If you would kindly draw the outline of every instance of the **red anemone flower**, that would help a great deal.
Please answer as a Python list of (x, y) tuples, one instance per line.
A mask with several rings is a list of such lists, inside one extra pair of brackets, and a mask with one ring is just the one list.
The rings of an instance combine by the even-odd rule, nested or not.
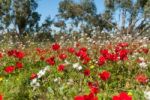
[(23, 64), (20, 62), (16, 62), (16, 67), (19, 69), (23, 68)]
[(60, 45), (58, 43), (54, 43), (52, 46), (52, 48), (55, 52), (56, 51), (60, 49)]
[(35, 79), (37, 76), (37, 74), (33, 73), (32, 73), (30, 77), (30, 80)]
[(104, 65), (106, 61), (106, 58), (104, 56), (100, 56), (99, 59), (99, 61), (98, 62), (100, 66)]
[(112, 100), (132, 100), (132, 96), (130, 96), (125, 92), (121, 92), (119, 95), (113, 96)]
[(67, 57), (67, 55), (65, 54), (60, 54), (59, 57), (61, 60), (65, 60)]
[(60, 64), (58, 67), (58, 71), (60, 72), (64, 71), (65, 67), (63, 64)]
[(15, 69), (15, 67), (13, 66), (9, 66), (5, 67), (4, 71), (7, 73), (12, 73)]
[(110, 77), (110, 72), (106, 71), (101, 72), (103, 73), (99, 73), (99, 77), (104, 81), (107, 81)]

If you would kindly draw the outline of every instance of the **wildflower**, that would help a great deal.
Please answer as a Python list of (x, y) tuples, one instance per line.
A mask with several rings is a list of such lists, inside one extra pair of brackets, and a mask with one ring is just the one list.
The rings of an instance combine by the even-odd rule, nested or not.
[(41, 70), (37, 73), (37, 77), (40, 78), (47, 72), (45, 70)]
[(23, 67), (23, 64), (20, 62), (16, 62), (16, 66), (19, 70), (20, 69)]
[(79, 63), (75, 63), (74, 65), (73, 63), (73, 68), (78, 68), (79, 67)]
[(150, 100), (150, 91), (144, 91), (144, 95), (146, 99), (146, 100)]
[(108, 49), (102, 49), (101, 51), (100, 49), (100, 52), (105, 58), (109, 53)]
[(33, 79), (30, 84), (33, 88), (34, 86), (34, 90), (35, 89), (41, 85), (39, 84), (41, 83), (37, 82), (37, 79)]
[(121, 50), (117, 53), (119, 53), (120, 60), (127, 60), (128, 59), (127, 54), (128, 54), (128, 50), (124, 49), (122, 50)]
[(23, 52), (21, 51), (17, 51), (14, 56), (19, 59), (21, 59), (25, 56)]
[(54, 43), (52, 46), (52, 48), (55, 52), (56, 51), (60, 49), (60, 45), (58, 43)]
[(142, 84), (146, 84), (148, 81), (148, 77), (144, 74), (138, 74), (135, 79), (136, 79), (136, 81)]
[(37, 76), (37, 74), (33, 73), (32, 73), (30, 77), (30, 80), (32, 80), (36, 78)]
[(74, 53), (75, 51), (76, 50), (72, 47), (68, 48), (68, 50), (69, 53)]
[(110, 79), (110, 72), (106, 71), (101, 72), (103, 73), (99, 73), (99, 77), (104, 81), (108, 80), (109, 77)]
[(99, 92), (98, 83), (96, 82), (97, 83), (88, 82), (88, 85), (90, 89), (90, 92), (96, 94)]
[(91, 58), (89, 56), (85, 56), (83, 59), (83, 64), (88, 64), (86, 63), (90, 62)]
[(67, 55), (65, 54), (60, 54), (59, 57), (61, 60), (65, 60), (67, 57)]
[(75, 95), (74, 100), (85, 100), (84, 97), (85, 96), (76, 96)]
[(8, 66), (3, 70), (7, 73), (12, 73), (15, 69), (15, 67), (13, 66)]
[(51, 66), (47, 66), (42, 70), (46, 71), (50, 69), (48, 68)]
[(8, 56), (14, 56), (16, 54), (17, 50), (10, 50), (7, 52)]
[(60, 64), (58, 67), (58, 71), (60, 72), (64, 71), (65, 67), (63, 64)]
[(46, 62), (50, 65), (54, 65), (55, 63), (54, 57), (53, 56), (48, 58), (47, 57)]
[(117, 54), (108, 54), (107, 56), (107, 60), (108, 59), (111, 61), (115, 61), (113, 62), (118, 61), (118, 57)]
[(105, 57), (101, 56), (99, 58), (99, 62), (98, 62), (100, 66), (104, 65), (106, 61)]
[(87, 95), (77, 96), (74, 97), (74, 100), (99, 100), (97, 99), (99, 98), (92, 93), (91, 93)]
[(139, 64), (140, 68), (148, 69), (147, 68), (147, 64), (144, 62), (142, 62)]
[(87, 76), (91, 75), (90, 74), (90, 70), (89, 69), (85, 69), (84, 71), (84, 75)]
[(82, 66), (80, 66), (76, 69), (81, 70), (82, 70)]
[(83, 47), (79, 49), (81, 50), (79, 51), (87, 52), (87, 48)]
[(144, 62), (144, 58), (142, 57), (140, 57), (136, 60), (139, 64), (140, 63)]
[(130, 96), (125, 92), (121, 92), (119, 95), (115, 96), (113, 96), (112, 100), (132, 100), (132, 96)]

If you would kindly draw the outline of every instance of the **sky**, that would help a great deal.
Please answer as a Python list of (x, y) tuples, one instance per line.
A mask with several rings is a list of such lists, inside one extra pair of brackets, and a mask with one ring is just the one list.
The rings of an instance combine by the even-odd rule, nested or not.
[[(58, 14), (58, 10), (59, 2), (62, 0), (39, 0), (38, 2), (38, 6), (37, 11), (41, 14), (41, 18), (40, 23), (42, 23), (45, 19), (46, 17), (51, 16), (52, 19), (55, 18), (55, 15)], [(95, 2), (97, 9), (97, 13), (102, 13), (104, 10), (105, 9), (104, 4), (104, 0), (95, 0)], [(75, 0), (77, 1), (79, 0)]]

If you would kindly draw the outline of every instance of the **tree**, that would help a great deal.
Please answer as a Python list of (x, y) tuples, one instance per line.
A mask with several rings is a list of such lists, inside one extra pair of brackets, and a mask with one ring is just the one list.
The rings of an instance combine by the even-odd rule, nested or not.
[(42, 33), (48, 33), (52, 31), (51, 26), (53, 23), (53, 21), (50, 16), (48, 17), (47, 17), (43, 23), (40, 28), (40, 31), (42, 31)]
[[(31, 32), (36, 31), (38, 24), (39, 19), (40, 21), (40, 15), (39, 13), (35, 11), (38, 6), (37, 2), (34, 0), (1, 0), (0, 3), (0, 19), (1, 27), (4, 29), (10, 29), (12, 28), (21, 35), (22, 35), (26, 32), (28, 32), (33, 33)], [(11, 24), (11, 28), (9, 27)]]
[[(113, 17), (115, 15), (116, 18), (115, 12), (118, 11), (119, 11), (119, 15), (117, 16), (122, 16), (118, 18), (120, 19), (119, 23), (116, 22), (116, 23), (119, 27), (116, 28), (120, 29), (120, 33), (128, 34), (132, 34), (135, 35), (137, 33), (141, 34), (142, 33), (145, 31), (146, 31), (147, 27), (150, 27), (145, 25), (149, 24), (147, 22), (147, 21), (149, 18), (145, 16), (144, 15), (144, 11), (146, 7), (146, 5), (148, 2), (148, 0), (105, 0), (105, 5), (107, 10), (109, 10), (112, 14)], [(115, 20), (117, 20), (114, 17), (112, 18)]]
[[(11, 9), (11, 2), (12, 4), (11, 0), (0, 0), (0, 30), (9, 29), (8, 28), (11, 22), (11, 17), (12, 19), (11, 13), (9, 12)], [(7, 31), (8, 31), (9, 30), (7, 30)]]
[(105, 13), (101, 14), (102, 13), (97, 13), (97, 10), (94, 0), (81, 0), (79, 1), (81, 2), (77, 3), (72, 0), (64, 0), (59, 3), (59, 12), (58, 16), (64, 19), (65, 20), (69, 20), (70, 18), (74, 26), (71, 27), (76, 27), (80, 26), (80, 30), (81, 30), (85, 33), (87, 33), (90, 37), (93, 30), (94, 31), (99, 31), (96, 33), (101, 33), (103, 29), (110, 31), (112, 30), (112, 26), (115, 26), (115, 23), (112, 22), (112, 15), (111, 17), (112, 12), (110, 10), (106, 10)]
[(37, 25), (38, 25), (38, 21), (40, 20), (40, 14), (39, 16), (38, 12), (35, 11), (38, 6), (37, 2), (34, 0), (14, 0), (13, 3), (13, 10), (14, 8), (13, 13), (15, 25), (15, 27), (16, 25), (19, 32), (20, 35), (21, 33), (21, 35), (25, 33), (25, 31), (28, 32), (32, 32)]

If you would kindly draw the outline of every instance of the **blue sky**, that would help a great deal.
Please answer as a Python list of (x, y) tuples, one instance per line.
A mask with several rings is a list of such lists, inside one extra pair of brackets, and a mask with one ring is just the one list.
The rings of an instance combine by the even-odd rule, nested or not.
[[(40, 23), (41, 23), (45, 20), (46, 16), (47, 18), (50, 14), (51, 18), (54, 18), (57, 13), (58, 15), (58, 5), (61, 0), (39, 0), (38, 3), (39, 4), (37, 10), (41, 15), (41, 19)], [(99, 12), (103, 12), (105, 8), (104, 5), (104, 0), (95, 0), (95, 2), (97, 9), (98, 14)]]

